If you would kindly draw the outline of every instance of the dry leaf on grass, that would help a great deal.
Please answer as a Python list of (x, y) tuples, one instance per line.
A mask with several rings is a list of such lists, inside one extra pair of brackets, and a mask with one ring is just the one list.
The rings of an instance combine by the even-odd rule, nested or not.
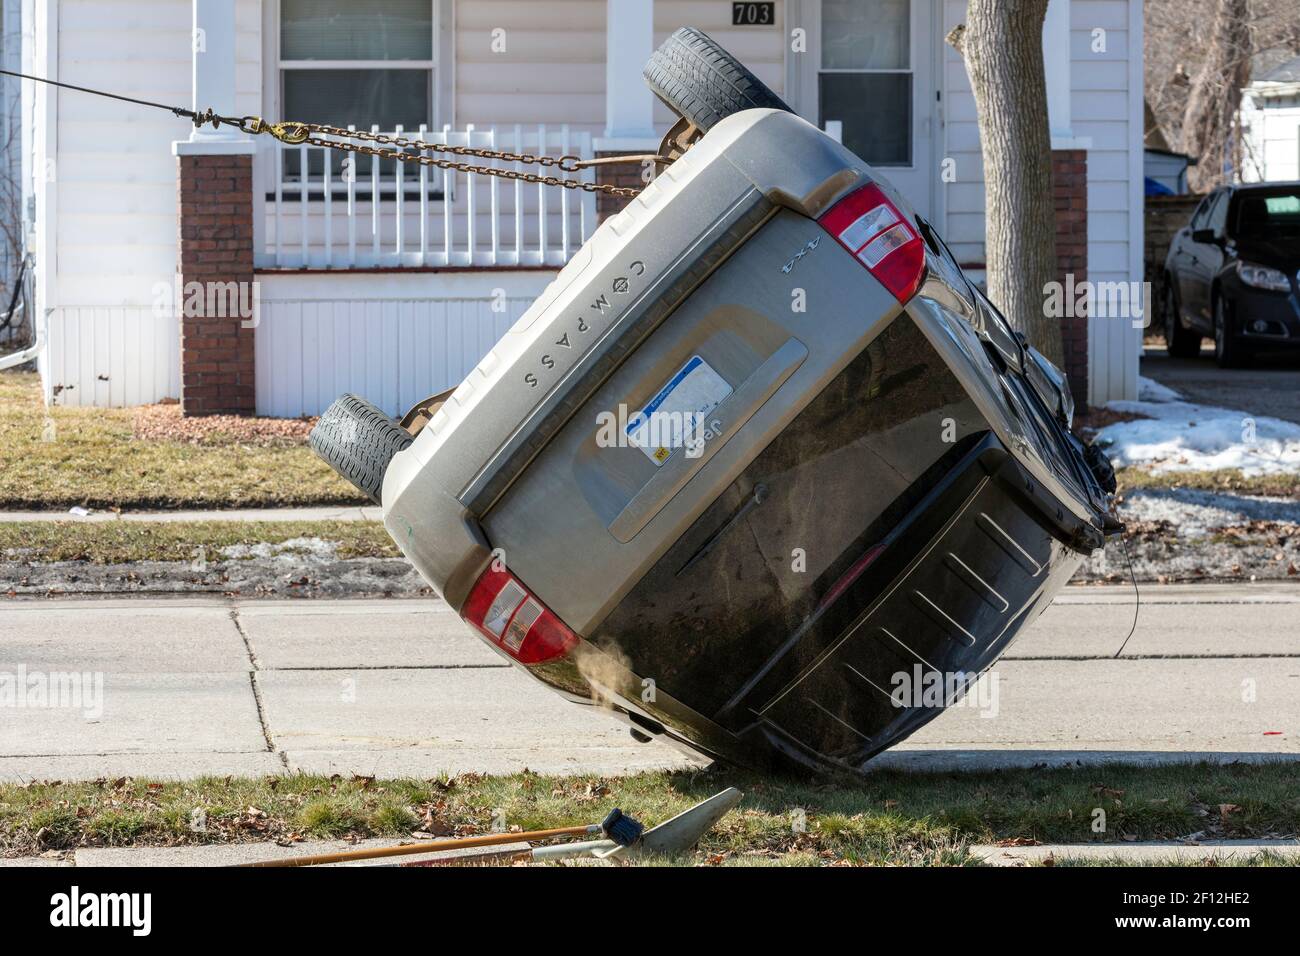
[(1002, 847), (1011, 847), (1034, 846), (1042, 845), (1037, 839), (1026, 837), (1011, 837), (996, 842), (995, 846)]
[(279, 446), (304, 444), (316, 419), (291, 419), (221, 415), (182, 418), (180, 405), (145, 405), (132, 410), (132, 438), (139, 440), (179, 442), (194, 445), (226, 445)]

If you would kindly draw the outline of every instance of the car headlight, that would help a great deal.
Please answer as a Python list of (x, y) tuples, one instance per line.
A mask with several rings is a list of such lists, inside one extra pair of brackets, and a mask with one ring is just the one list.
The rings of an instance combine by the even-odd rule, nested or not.
[(1289, 292), (1291, 287), (1288, 277), (1282, 271), (1266, 266), (1240, 261), (1236, 263), (1238, 275), (1245, 284), (1257, 288), (1274, 291)]

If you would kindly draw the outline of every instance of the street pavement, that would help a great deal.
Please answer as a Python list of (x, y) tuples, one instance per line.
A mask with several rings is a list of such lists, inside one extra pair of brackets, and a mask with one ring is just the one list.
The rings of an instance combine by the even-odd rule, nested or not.
[(1140, 373), (1180, 393), (1190, 402), (1246, 411), (1256, 416), (1270, 416), (1300, 424), (1300, 356), (1295, 353), (1259, 356), (1248, 368), (1220, 369), (1214, 361), (1210, 340), (1205, 340), (1200, 357), (1193, 359), (1170, 358), (1162, 345), (1146, 347), (1140, 365)]
[[(623, 725), (594, 707), (571, 704), (505, 663), (437, 600), (344, 601), (142, 597), (102, 599), (16, 599), (0, 604), (0, 688), (7, 674), (38, 683), (49, 674), (89, 674), (80, 702), (0, 697), (0, 779), (72, 779), (127, 775), (181, 778), (204, 774), (322, 773), (429, 776), (443, 772), (582, 772), (610, 774), (689, 765), (689, 758), (664, 743), (637, 744)], [(1143, 587), (1140, 624), (1119, 659), (1113, 659), (1133, 621), (1131, 589), (1068, 587), (994, 669), (995, 694), (980, 695), (982, 706), (955, 706), (878, 761), (881, 766), (983, 768), (1069, 762), (1270, 759), (1300, 755), (1300, 586), (1260, 585)]]

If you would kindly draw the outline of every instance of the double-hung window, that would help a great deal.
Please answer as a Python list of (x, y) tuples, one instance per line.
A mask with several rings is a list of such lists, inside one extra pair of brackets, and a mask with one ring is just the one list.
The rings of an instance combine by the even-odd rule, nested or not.
[[(285, 119), (369, 130), (373, 124), (389, 134), (399, 127), (412, 134), (424, 123), (432, 129), (436, 121), (438, 66), (436, 59), (436, 0), (279, 0), (279, 50), (280, 116)], [(284, 176), (290, 182), (302, 176), (299, 152), (291, 148), (285, 153)], [(318, 180), (323, 172), (324, 153), (320, 150), (308, 150), (308, 176)], [(394, 161), (380, 161), (381, 180), (392, 183)], [(331, 152), (331, 172), (337, 176), (341, 172), (344, 153)], [(357, 167), (358, 183), (368, 173), (370, 160), (362, 156)]]
[(911, 0), (821, 0), (821, 60), (818, 81), (822, 123), (829, 119), (841, 120), (843, 143), (873, 166), (912, 166), (912, 112), (913, 78), (911, 20)]

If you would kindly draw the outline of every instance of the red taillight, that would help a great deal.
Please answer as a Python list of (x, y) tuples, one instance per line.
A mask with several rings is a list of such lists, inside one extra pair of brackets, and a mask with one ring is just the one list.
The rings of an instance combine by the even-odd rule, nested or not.
[(476, 582), (460, 612), (462, 617), (488, 639), (523, 664), (539, 664), (564, 655), (576, 645), (578, 637), (512, 574), (495, 560)]
[(923, 243), (915, 228), (875, 184), (868, 184), (855, 191), (837, 203), (819, 219), (819, 223), (847, 249), (902, 303), (906, 303), (921, 286), (925, 268), (925, 252)]

